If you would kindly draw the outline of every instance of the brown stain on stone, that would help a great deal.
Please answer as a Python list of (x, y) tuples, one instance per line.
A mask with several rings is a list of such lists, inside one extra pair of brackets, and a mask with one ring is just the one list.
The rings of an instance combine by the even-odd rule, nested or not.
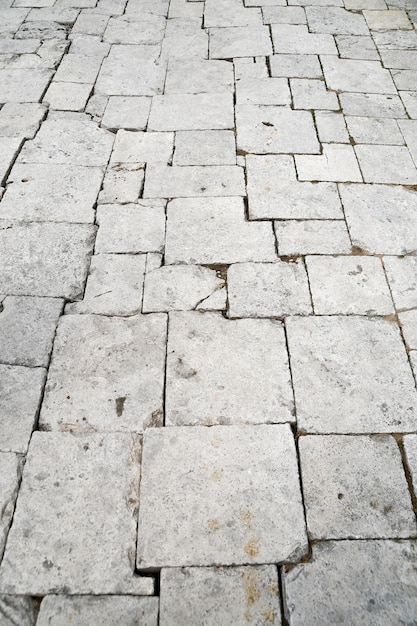
[(224, 471), (223, 469), (217, 469), (219, 470), (215, 470), (211, 475), (211, 480), (215, 482), (219, 482), (223, 477)]
[(126, 401), (126, 397), (117, 397), (115, 403), (116, 401), (116, 413), (118, 417), (121, 417), (123, 413), (125, 401)]
[(253, 517), (251, 512), (247, 509), (246, 509), (241, 512), (240, 517), (241, 521), (249, 528), (253, 527), (252, 526), (252, 521)]
[(263, 619), (265, 623), (273, 623), (276, 617), (276, 613), (272, 608), (268, 608), (264, 610), (263, 610), (261, 614)]
[(256, 537), (252, 537), (247, 543), (244, 548), (245, 553), (251, 558), (256, 558), (259, 554), (259, 539)]
[(256, 570), (252, 570), (248, 569), (242, 575), (242, 580), (245, 592), (246, 602), (248, 609), (254, 605), (261, 597), (260, 582), (260, 578), (259, 574)]
[(208, 526), (213, 530), (218, 530), (220, 527), (220, 522), (216, 519), (210, 519), (208, 522)]

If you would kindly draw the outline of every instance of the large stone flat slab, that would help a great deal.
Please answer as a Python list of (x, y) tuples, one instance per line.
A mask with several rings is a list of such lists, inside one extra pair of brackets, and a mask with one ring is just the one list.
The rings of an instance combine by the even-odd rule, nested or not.
[(145, 132), (135, 132), (123, 130), (119, 130), (117, 134), (111, 158), (111, 164), (120, 163), (131, 163), (136, 164), (158, 162), (168, 163), (171, 159), (174, 147), (174, 133), (170, 132), (157, 133)]
[(212, 197), (242, 196), (246, 194), (243, 168), (235, 165), (213, 166), (166, 166), (160, 163), (152, 163), (147, 167), (143, 198), (185, 198)]
[(363, 175), (364, 181), (370, 183), (381, 183), (401, 185), (413, 185), (417, 184), (417, 170), (409, 151), (405, 146), (396, 146), (388, 145), (380, 146), (372, 145), (356, 145), (355, 150)]
[(166, 330), (166, 316), (162, 314), (126, 318), (110, 318), (97, 315), (69, 315), (62, 318), (58, 328), (40, 419), (43, 428), (49, 430), (70, 430), (75, 432), (110, 431), (140, 432), (148, 425), (162, 425), (162, 397), (164, 373)]
[(325, 6), (326, 7), (314, 6), (308, 6), (306, 9), (307, 20), (310, 32), (315, 33), (326, 33), (334, 35), (339, 34), (357, 35), (358, 36), (370, 34), (369, 33), (365, 20), (362, 15), (350, 12), (342, 8)]
[(0, 452), (0, 505), (1, 509), (0, 530), (0, 557), (2, 556), (5, 546), (9, 530), (13, 517), (16, 497), (18, 492), (21, 473), (21, 461), (17, 454), (6, 452)]
[[(194, 626), (211, 626), (231, 624), (246, 624), (250, 626), (256, 626), (260, 624), (269, 624), (276, 626), (281, 625), (281, 614), (279, 600), (279, 591), (277, 571), (273, 565), (264, 566), (217, 568), (164, 568), (161, 573), (160, 612), (160, 626), (187, 624), (192, 620)], [(221, 597), (218, 596), (221, 588)]]
[(307, 547), (294, 441), (289, 425), (263, 426), (234, 426), (149, 429), (144, 436), (138, 536), (137, 564), (139, 569), (166, 567), (278, 563), (284, 561), (297, 561), (305, 552)]
[(0, 588), (3, 593), (42, 595), (53, 593), (113, 594), (126, 593), (136, 595), (153, 594), (153, 580), (135, 577), (133, 557), (136, 532), (137, 496), (140, 473), (140, 441), (136, 436), (128, 434), (92, 434), (81, 437), (66, 433), (38, 433), (33, 434), (28, 454), (13, 523), (0, 571)]
[(333, 317), (288, 318), (286, 322), (298, 424), (301, 429), (314, 433), (377, 433), (414, 431), (417, 411), (417, 392), (403, 343), (398, 328), (394, 323), (383, 320), (355, 317)]
[(290, 220), (274, 221), (274, 227), (278, 244), (278, 251), (280, 256), (286, 255), (290, 256), (294, 255), (319, 254), (349, 254), (351, 251), (351, 244), (345, 221), (339, 220), (308, 220), (302, 221)]
[(160, 43), (164, 35), (166, 20), (161, 16), (143, 13), (139, 19), (134, 19), (122, 17), (111, 17), (106, 28), (103, 39), (113, 44), (143, 44), (148, 45)]
[(48, 85), (52, 75), (51, 70), (34, 68), (28, 69), (7, 69), (0, 69), (0, 102), (3, 103), (11, 102), (24, 103), (24, 102), (37, 103), (41, 98)]
[(349, 92), (371, 93), (378, 94), (398, 94), (391, 76), (388, 70), (384, 69), (379, 61), (374, 61), (345, 59), (341, 59), (333, 55), (323, 55), (320, 57), (322, 65), (326, 83), (328, 89)]
[(225, 92), (215, 93), (205, 94), (171, 94), (160, 96), (154, 96), (152, 103), (148, 125), (149, 130), (158, 131), (193, 130), (218, 129), (230, 129), (234, 127), (233, 95)]
[(397, 310), (411, 309), (417, 307), (417, 259), (415, 256), (397, 257), (389, 256), (384, 258), (384, 264), (391, 291)]
[(244, 26), (216, 28), (210, 28), (209, 52), (210, 59), (228, 59), (240, 57), (245, 57), (266, 56), (272, 54), (272, 46), (268, 27), (263, 25), (255, 25), (251, 26)]
[(29, 295), (63, 297), (72, 300), (81, 299), (95, 236), (96, 227), (92, 225), (44, 222), (40, 223), (23, 223), (0, 220), (0, 292), (18, 295)]
[(281, 423), (294, 421), (294, 408), (284, 331), (280, 323), (269, 320), (226, 320), (220, 313), (170, 313), (168, 341), (166, 404), (166, 424), (172, 426), (231, 424)]
[(234, 84), (233, 65), (227, 61), (217, 60), (205, 60), (193, 58), (183, 58), (179, 59), (175, 57), (169, 60), (164, 91), (165, 94), (183, 93), (194, 94), (198, 93), (229, 92), (234, 92)]
[(415, 571), (417, 560), (417, 541), (404, 541), (374, 540), (370, 541), (334, 541), (313, 545), (313, 556), (310, 562), (297, 565), (283, 575), (286, 616), (292, 626), (323, 626), (323, 624), (334, 624), (335, 620), (349, 624), (377, 624), (412, 623), (417, 612), (417, 585)]
[(337, 49), (333, 38), (331, 34), (318, 34), (309, 32), (307, 25), (279, 24), (272, 24), (271, 30), (275, 54), (279, 53), (303, 55), (315, 55), (319, 54), (326, 55), (337, 55)]

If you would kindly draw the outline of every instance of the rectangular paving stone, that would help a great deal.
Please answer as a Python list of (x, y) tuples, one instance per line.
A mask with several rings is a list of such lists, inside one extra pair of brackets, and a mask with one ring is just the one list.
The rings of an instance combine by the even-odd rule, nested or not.
[(385, 94), (397, 94), (397, 92), (389, 71), (383, 68), (380, 62), (361, 60), (341, 59), (335, 56), (322, 54), (320, 58), (322, 65), (326, 83), (328, 88), (337, 91)]
[(407, 69), (403, 70), (399, 69), (391, 69), (390, 72), (396, 86), (398, 90), (413, 90), (415, 87), (417, 79), (417, 70), (413, 69)]
[(159, 44), (163, 38), (166, 24), (166, 20), (161, 16), (143, 13), (138, 20), (130, 17), (110, 17), (103, 39), (113, 44), (147, 44), (145, 45)]
[(257, 57), (251, 58), (240, 57), (233, 59), (233, 64), (235, 76), (235, 80), (238, 81), (242, 79), (251, 78), (261, 79), (262, 78), (268, 78), (269, 74), (266, 62), (266, 57)]
[(401, 620), (412, 623), (417, 610), (415, 569), (417, 558), (417, 541), (404, 541), (375, 540), (371, 541), (333, 541), (314, 544), (312, 559), (307, 563), (302, 563), (283, 573), (286, 616), (292, 626), (302, 626), (307, 623), (312, 626), (334, 623), (335, 615), (346, 623), (365, 624), (371, 620), (380, 624), (392, 624)]
[(415, 165), (417, 166), (417, 120), (399, 120), (398, 124), (406, 143)]
[(325, 82), (321, 80), (301, 79), (295, 78), (290, 80), (290, 84), (294, 107), (296, 109), (336, 110), (337, 111), (340, 107), (336, 93), (326, 90)]
[(55, 81), (77, 83), (94, 83), (96, 79), (101, 66), (102, 60), (100, 57), (87, 56), (79, 54), (67, 54), (62, 60), (57, 71), (56, 72), (54, 78)]
[(21, 103), (26, 102), (37, 102), (41, 99), (44, 92), (45, 91), (52, 76), (52, 71), (45, 69), (34, 68), (28, 69), (0, 69), (0, 103), (15, 102)]
[(417, 408), (417, 394), (404, 346), (397, 326), (389, 321), (349, 316), (343, 317), (330, 317), (288, 318), (286, 322), (297, 415), (298, 428), (311, 433), (360, 433), (407, 432), (414, 430)]
[(408, 19), (405, 11), (397, 10), (398, 11), (384, 10), (364, 10), (363, 14), (370, 29), (378, 30), (395, 29), (410, 29), (412, 26)]
[(76, 596), (48, 595), (43, 599), (37, 621), (37, 626), (48, 626), (52, 624), (56, 626), (65, 626), (69, 623), (78, 626), (85, 624), (91, 624), (99, 620), (102, 626), (111, 626), (115, 623), (120, 621), (126, 626), (135, 626), (135, 624), (143, 624), (147, 626), (158, 626), (158, 598), (148, 598), (128, 595), (96, 596), (88, 596), (84, 595)]
[(321, 435), (301, 437), (299, 442), (301, 470), (309, 536), (312, 540), (347, 539), (403, 538), (416, 537), (417, 527), (399, 448), (394, 438), (388, 435), (368, 436), (349, 436)]
[(165, 257), (165, 264), (185, 263), (192, 264), (229, 264), (234, 262), (257, 261), (276, 261), (275, 243), (271, 225), (245, 221), (244, 204), (242, 198), (213, 198), (209, 199), (197, 198), (195, 199), (179, 199), (169, 202), (167, 210), (167, 227)]
[[(185, 624), (192, 618), (194, 626), (214, 626), (218, 624), (246, 624), (254, 626), (263, 622), (277, 626), (281, 625), (281, 613), (279, 601), (279, 591), (277, 569), (271, 565), (218, 568), (164, 568), (161, 572), (160, 626), (167, 626), (172, 623)], [(219, 588), (223, 591), (219, 599)]]
[(417, 310), (412, 310), (408, 311), (404, 311), (399, 315), (399, 319), (403, 335), (408, 348), (417, 350)]
[(412, 185), (417, 184), (417, 170), (409, 152), (405, 146), (399, 146), (363, 145), (355, 145), (355, 150), (365, 182), (374, 183), (380, 183), (404, 185)]
[(126, 318), (106, 317), (99, 315), (73, 315), (63, 316), (58, 327), (40, 418), (41, 428), (46, 430), (81, 432), (140, 432), (148, 426), (161, 426), (163, 417), (162, 408), (162, 397), (164, 373), (166, 333), (166, 315), (157, 314), (150, 316), (138, 316)]
[(355, 152), (352, 146), (343, 144), (322, 144), (322, 154), (316, 156), (306, 155), (295, 155), (295, 162), (299, 180), (304, 181), (322, 181), (345, 182), (362, 182), (362, 175), (358, 165)]
[(307, 276), (303, 261), (298, 260), (294, 262), (279, 261), (270, 264), (260, 263), (243, 263), (231, 265), (228, 271), (227, 281), (228, 289), (229, 318), (260, 317), (282, 317), (288, 315), (303, 315), (312, 313), (312, 309)]
[(169, 59), (164, 92), (166, 94), (182, 94), (186, 93), (190, 94), (205, 93), (232, 93), (234, 90), (234, 85), (233, 64), (229, 62), (220, 60), (206, 60), (186, 57), (181, 59), (175, 58)]
[(184, 312), (170, 314), (168, 341), (166, 407), (166, 426), (186, 426), (191, 425), (281, 423), (293, 421), (293, 401), (284, 332), (280, 323), (269, 320), (227, 320), (217, 313)]
[[(162, 49), (160, 59), (166, 63), (170, 59), (186, 59), (191, 57), (196, 59), (205, 60), (209, 57), (208, 48), (209, 40), (207, 31), (200, 28), (198, 31), (194, 31), (194, 34), (174, 34), (165, 36), (162, 43)], [(176, 0), (183, 2), (188, 5), (188, 0)], [(171, 0), (173, 3), (175, 0)]]
[(338, 113), (327, 111), (315, 111), (315, 121), (320, 142), (325, 143), (349, 143), (349, 135), (347, 130), (344, 116)]
[(344, 35), (336, 35), (336, 41), (339, 52), (341, 58), (379, 61), (380, 57), (377, 49), (373, 40), (370, 36)]
[(417, 258), (413, 256), (403, 257), (397, 257), (392, 256), (388, 257), (384, 257), (384, 264), (396, 308), (400, 310), (417, 307)]
[(0, 558), (4, 551), (9, 529), (13, 519), (16, 498), (18, 493), (21, 474), (21, 464), (20, 457), (14, 453), (4, 452), (0, 452), (0, 505), (1, 509), (0, 530)]
[(151, 104), (151, 98), (147, 97), (136, 97), (110, 96), (102, 121), (102, 127), (113, 130), (117, 130), (121, 128), (131, 130), (143, 130), (146, 128)]
[(372, 254), (394, 254), (401, 255), (417, 251), (417, 192), (399, 186), (395, 187), (384, 185), (338, 185), (353, 245), (363, 249)]
[(319, 154), (320, 149), (311, 113), (307, 111), (296, 111), (280, 106), (238, 105), (235, 107), (237, 134), (237, 148), (246, 152), (251, 152), (260, 154), (277, 153)]
[(302, 221), (290, 220), (274, 221), (274, 227), (278, 245), (278, 252), (280, 256), (293, 255), (320, 254), (349, 254), (351, 251), (351, 243), (345, 222), (342, 220), (308, 220)]
[(160, 163), (152, 163), (147, 166), (143, 196), (145, 198), (173, 198), (177, 197), (190, 198), (217, 196), (227, 197), (232, 196), (244, 196), (246, 192), (243, 168), (238, 166), (192, 166), (188, 167), (180, 166), (166, 166)]
[(268, 27), (263, 25), (256, 26), (252, 26), (213, 28), (209, 28), (209, 55), (210, 59), (228, 59), (240, 57), (245, 57), (266, 56), (272, 54), (272, 46)]
[(162, 96), (154, 96), (152, 103), (148, 126), (150, 130), (159, 131), (216, 129), (229, 129), (234, 127), (233, 98), (231, 94), (223, 93), (212, 93), (208, 94), (170, 94)]
[(358, 117), (348, 116), (345, 118), (350, 135), (356, 143), (373, 144), (404, 145), (404, 139), (401, 133), (400, 129), (396, 120), (383, 118)]
[(219, 27), (233, 27), (253, 25), (257, 25), (262, 24), (262, 15), (259, 8), (250, 8), (244, 7), (241, 0), (224, 0), (220, 3), (216, 0), (206, 0), (204, 4), (204, 28)]
[(309, 32), (307, 25), (279, 24), (271, 24), (271, 31), (275, 54), (282, 53), (286, 54), (309, 55), (325, 54), (328, 55), (337, 55), (337, 49), (332, 35), (328, 34), (318, 34)]
[[(295, 448), (289, 425), (273, 426), (262, 425), (256, 427), (232, 426), (149, 429), (144, 437), (138, 537), (138, 550), (137, 565), (139, 569), (191, 566), (257, 564), (296, 561), (305, 553), (307, 548)], [(190, 518), (188, 514), (191, 507), (195, 514)], [(190, 521), (186, 524), (182, 523), (185, 517)]]
[(406, 118), (407, 116), (402, 102), (398, 95), (384, 94), (362, 93), (340, 93), (339, 98), (341, 103), (341, 107), (345, 115), (373, 117), (380, 118)]
[(236, 82), (236, 98), (237, 104), (274, 105), (291, 105), (291, 94), (288, 85), (288, 81), (284, 78), (271, 78), (242, 78)]
[[(42, 595), (50, 593), (116, 594), (149, 595), (153, 593), (153, 581), (135, 576), (133, 558), (136, 533), (137, 493), (140, 476), (140, 440), (132, 434), (91, 434), (80, 437), (67, 433), (37, 433), (32, 436), (13, 522), (0, 572), (0, 588), (3, 593)], [(97, 567), (90, 567), (93, 560)]]
[(367, 25), (363, 17), (360, 13), (355, 13), (347, 11), (343, 8), (335, 7), (306, 6), (306, 13), (309, 30), (312, 33), (327, 33), (333, 35), (341, 34), (354, 35), (368, 35), (369, 33)]
[(51, 110), (74, 111), (76, 112), (83, 111), (85, 108), (93, 88), (93, 84), (86, 84), (66, 82), (57, 82), (53, 81), (50, 85), (42, 101), (44, 104), (48, 105)]
[(306, 24), (306, 16), (304, 8), (300, 7), (274, 6), (263, 6), (262, 9), (263, 20), (265, 24), (279, 23), (288, 24)]
[(175, 152), (173, 162), (176, 165), (236, 165), (236, 142), (234, 132), (230, 130), (204, 130), (202, 131), (177, 131), (175, 138)]
[(287, 77), (310, 78), (322, 78), (322, 70), (320, 65), (318, 56), (311, 54), (288, 54), (283, 53), (279, 54), (275, 54), (269, 57), (269, 61), (271, 74), (272, 77), (278, 77), (282, 76)]
[(39, 223), (23, 223), (0, 220), (0, 292), (22, 295), (61, 297), (71, 300), (81, 299), (90, 257), (93, 248), (96, 229), (94, 225), (45, 222)]
[(162, 162), (167, 163), (171, 159), (174, 147), (174, 133), (170, 132), (133, 132), (125, 130), (119, 130), (117, 133), (113, 151), (111, 155), (110, 163), (139, 163)]
[(107, 169), (98, 198), (98, 204), (123, 204), (136, 203), (142, 190), (145, 173), (145, 163), (113, 163)]
[(36, 599), (26, 596), (0, 595), (0, 617), (4, 620), (5, 626), (13, 625), (13, 622), (22, 626), (35, 626), (38, 612), (38, 603)]
[(306, 262), (315, 313), (319, 315), (349, 314), (366, 315), (390, 315), (394, 313), (393, 303), (380, 259), (375, 257), (359, 256), (339, 256), (335, 257), (323, 256), (310, 256), (306, 258)]
[(41, 104), (35, 103), (26, 103), (8, 102), (0, 109), (0, 137), (18, 137), (33, 138), (46, 114), (46, 107)]

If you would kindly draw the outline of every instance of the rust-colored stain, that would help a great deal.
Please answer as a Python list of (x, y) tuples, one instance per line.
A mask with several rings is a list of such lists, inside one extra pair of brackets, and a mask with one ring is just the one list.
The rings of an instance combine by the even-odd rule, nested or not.
[(246, 509), (241, 512), (240, 517), (241, 521), (249, 528), (253, 527), (252, 526), (252, 519), (253, 517), (251, 511), (247, 509)]
[(244, 550), (247, 555), (251, 558), (254, 558), (259, 555), (259, 539), (255, 537), (254, 537), (249, 540), (245, 546)]
[(252, 607), (261, 597), (260, 582), (260, 577), (258, 571), (248, 570), (242, 574), (242, 579), (246, 597), (246, 603), (248, 608)]
[(216, 519), (210, 519), (208, 522), (208, 526), (213, 530), (217, 530), (220, 528), (220, 524), (218, 520)]
[(218, 482), (223, 478), (224, 470), (222, 469), (218, 469), (213, 472), (211, 476), (212, 481), (217, 482)]
[(267, 609), (266, 609), (261, 613), (262, 617), (266, 624), (267, 623), (272, 623), (274, 622), (276, 617), (276, 613), (273, 609), (269, 608)]

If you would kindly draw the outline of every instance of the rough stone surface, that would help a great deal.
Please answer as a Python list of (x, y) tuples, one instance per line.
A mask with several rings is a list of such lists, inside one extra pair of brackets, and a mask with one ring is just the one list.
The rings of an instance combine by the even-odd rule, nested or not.
[(37, 103), (5, 103), (0, 112), (0, 137), (18, 137), (33, 138), (46, 114), (46, 107)]
[(236, 165), (236, 148), (235, 137), (233, 131), (209, 130), (203, 131), (178, 131), (176, 134), (175, 144), (174, 165)]
[(177, 197), (188, 198), (228, 196), (245, 196), (245, 185), (243, 168), (236, 166), (215, 166), (169, 167), (159, 163), (152, 163), (147, 167), (143, 198), (170, 198)]
[(224, 92), (229, 93), (234, 91), (234, 87), (233, 66), (228, 62), (220, 60), (202, 60), (191, 58), (178, 59), (174, 57), (169, 61), (168, 65), (164, 92), (167, 94), (182, 94), (186, 93), (190, 94), (205, 93), (220, 93)]
[(403, 146), (392, 146), (358, 145), (355, 150), (365, 182), (372, 183), (381, 183), (403, 185), (413, 185), (417, 184), (417, 170), (407, 148)]
[(210, 28), (210, 34), (209, 53), (210, 59), (227, 59), (239, 57), (258, 56), (266, 56), (272, 54), (272, 47), (267, 26), (261, 25), (257, 26), (230, 27), (222, 28)]
[(2, 556), (5, 546), (8, 533), (13, 517), (16, 499), (19, 487), (21, 472), (20, 461), (19, 456), (13, 453), (5, 452), (0, 452), (0, 503), (2, 515), (0, 521), (0, 556)]
[(162, 133), (153, 133), (133, 132), (122, 130), (117, 133), (116, 139), (111, 157), (111, 163), (136, 163), (162, 162), (166, 163), (171, 159), (174, 143), (174, 134), (166, 132)]
[(399, 316), (400, 323), (405, 341), (410, 349), (417, 349), (417, 309), (406, 311), (402, 312)]
[[(268, 563), (297, 560), (306, 552), (306, 539), (298, 477), (295, 446), (289, 425), (273, 426), (262, 425), (255, 428), (235, 426), (151, 429), (144, 435), (138, 538), (137, 567), (228, 565)], [(190, 505), (195, 513), (191, 519), (188, 515)], [(190, 520), (185, 525), (184, 518)]]
[(417, 307), (417, 257), (413, 256), (405, 257), (390, 257), (384, 257), (384, 264), (391, 290), (394, 302), (397, 310), (409, 309)]
[(323, 144), (323, 153), (320, 155), (295, 155), (295, 161), (299, 179), (300, 181), (324, 181), (347, 182), (362, 182), (362, 176), (359, 168), (354, 149), (350, 145), (338, 144)]
[(37, 603), (36, 599), (24, 596), (6, 595), (0, 595), (0, 617), (4, 626), (14, 626), (15, 624), (19, 624), (19, 626), (35, 626), (37, 615)]
[(351, 244), (345, 222), (338, 220), (311, 220), (301, 221), (289, 220), (287, 221), (275, 221), (274, 226), (277, 239), (279, 255), (284, 256), (312, 254), (349, 254), (351, 251)]
[(151, 98), (147, 97), (133, 97), (111, 96), (108, 101), (104, 114), (102, 122), (102, 127), (114, 130), (123, 128), (124, 129), (143, 130), (146, 128), (151, 104)]
[(417, 435), (413, 434), (414, 435), (407, 435), (403, 438), (403, 442), (406, 460), (411, 476), (413, 487), (415, 492), (417, 485)]
[(229, 129), (234, 127), (233, 99), (231, 94), (221, 92), (217, 94), (172, 94), (153, 97), (148, 126), (149, 130), (158, 131), (193, 130), (216, 129)]

